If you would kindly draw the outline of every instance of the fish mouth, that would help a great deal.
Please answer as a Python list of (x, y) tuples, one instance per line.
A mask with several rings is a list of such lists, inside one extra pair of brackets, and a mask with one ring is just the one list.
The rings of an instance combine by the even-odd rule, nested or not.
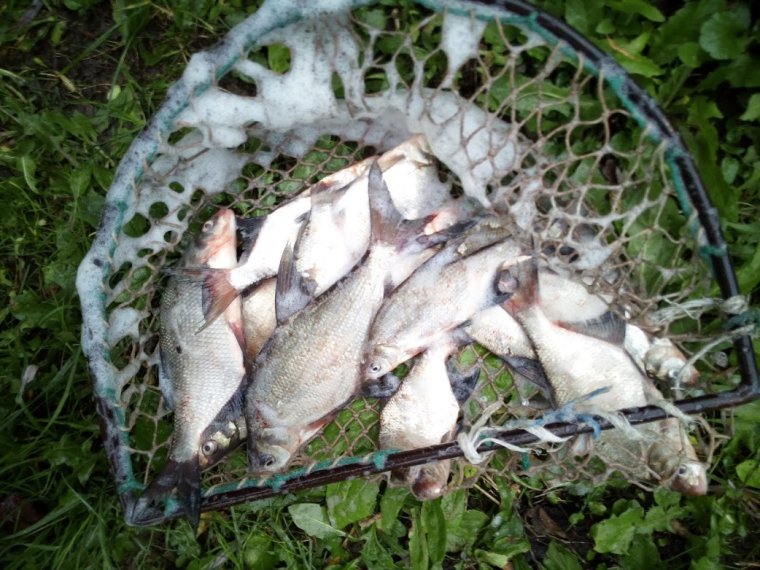
[(212, 216), (207, 223), (211, 222), (213, 230), (207, 232), (205, 231), (199, 235), (196, 245), (203, 250), (203, 254), (197, 262), (201, 264), (205, 264), (221, 250), (229, 245), (231, 240), (235, 239), (237, 222), (234, 212), (228, 209), (221, 209)]
[(166, 501), (176, 489), (176, 498), (181, 512), (195, 530), (198, 526), (200, 517), (201, 495), (199, 462), (197, 456), (187, 461), (179, 461), (169, 458), (158, 476), (144, 492), (135, 504), (131, 514), (132, 521), (136, 523), (141, 520), (150, 517), (157, 503)]

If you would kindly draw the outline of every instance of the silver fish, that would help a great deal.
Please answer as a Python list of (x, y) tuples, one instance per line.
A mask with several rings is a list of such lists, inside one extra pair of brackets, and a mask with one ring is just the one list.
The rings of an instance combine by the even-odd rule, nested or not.
[(263, 281), (252, 291), (243, 296), (243, 311), (242, 316), (246, 350), (246, 362), (253, 362), (260, 351), (273, 332), (276, 326), (275, 301), (276, 279), (272, 278)]
[(686, 385), (694, 385), (699, 377), (699, 373), (694, 366), (688, 363), (688, 359), (673, 343), (670, 339), (662, 338), (651, 339), (644, 331), (633, 325), (628, 325), (625, 342), (626, 348), (640, 367), (646, 370), (649, 375), (655, 379), (675, 385), (678, 383)]
[(487, 238), (476, 227), (472, 235), (480, 242), (473, 246), (470, 241), (451, 243), (430, 259), (396, 290), (380, 310), (372, 326), (362, 372), (364, 378), (370, 382), (379, 379), (400, 364), (434, 344), (485, 307), (492, 305), (498, 300), (493, 284), (505, 260), (514, 260), (521, 254), (522, 248), (516, 241), (501, 235), (497, 242), (490, 238), (485, 246), (479, 241)]
[[(595, 453), (602, 457), (609, 466), (623, 469), (627, 472), (642, 479), (654, 479), (664, 486), (686, 495), (695, 496), (707, 494), (708, 478), (706, 465), (700, 461), (683, 425), (677, 418), (670, 417), (634, 427), (642, 436), (641, 440), (636, 440), (617, 429), (607, 430), (602, 433), (599, 440), (593, 443)], [(663, 396), (648, 377), (645, 381), (645, 390), (648, 404), (656, 404), (663, 400)]]
[(622, 347), (563, 327), (549, 319), (539, 303), (539, 282), (537, 262), (535, 258), (503, 271), (499, 280), (499, 291), (512, 294), (501, 306), (521, 325), (531, 342), (551, 387), (556, 405), (560, 407), (601, 388), (608, 388), (607, 392), (598, 395), (586, 403), (578, 404), (577, 408), (596, 409), (610, 411), (619, 409), (646, 405), (643, 383), (646, 378)]
[(294, 453), (330, 420), (332, 416), (357, 394), (360, 385), (359, 366), (370, 323), (385, 297), (385, 283), (391, 267), (407, 256), (417, 256), (419, 251), (437, 243), (433, 236), (427, 239), (420, 235), (426, 221), (404, 222), (394, 207), (379, 168), (375, 162), (370, 171), (371, 246), (364, 260), (345, 278), (323, 295), (312, 301), (312, 295), (302, 293), (303, 280), (294, 267), (292, 249), (286, 249), (278, 276), (277, 305), (278, 326), (256, 360), (246, 398), (246, 417), (249, 438), (248, 447), (249, 468), (254, 473), (279, 471), (286, 467)]
[[(452, 441), (455, 435), (459, 404), (452, 390), (446, 361), (457, 345), (452, 340), (446, 339), (442, 343), (427, 350), (418, 358), (408, 375), (402, 381), (399, 389), (387, 402), (381, 411), (379, 439), (380, 447), (384, 449), (410, 450)], [(395, 471), (393, 475), (408, 485), (415, 496), (422, 500), (436, 498), (444, 493), (451, 468), (451, 460), (442, 460)]]
[[(134, 510), (137, 514), (155, 500), (166, 496), (175, 488), (182, 509), (190, 522), (197, 526), (200, 509), (200, 471), (216, 463), (241, 440), (235, 419), (242, 415), (242, 394), (244, 377), (242, 320), (240, 302), (234, 302), (225, 310), (224, 316), (199, 333), (198, 325), (203, 321), (202, 290), (201, 283), (175, 276), (170, 281), (161, 299), (160, 352), (161, 360), (161, 387), (167, 401), (174, 411), (174, 431), (168, 459), (161, 473), (145, 492)], [(204, 224), (202, 232), (185, 255), (183, 262), (187, 266), (230, 267), (236, 263), (235, 217), (232, 211), (224, 209)]]
[[(195, 275), (205, 278), (205, 292), (208, 298), (207, 322), (212, 321), (230, 301), (251, 285), (276, 274), (282, 253), (287, 243), (293, 243), (304, 221), (311, 217), (315, 218), (296, 255), (296, 268), (314, 283), (315, 294), (319, 295), (347, 273), (361, 258), (369, 245), (369, 211), (367, 205), (367, 175), (372, 159), (367, 159), (328, 176), (290, 202), (263, 218), (255, 218), (248, 223), (253, 244), (246, 252), (238, 266), (224, 271), (194, 271)], [(417, 136), (376, 158), (384, 174), (392, 183), (389, 188), (394, 203), (404, 219), (417, 219), (441, 209), (455, 213), (438, 217), (438, 226), (447, 218), (458, 216), (464, 202), (445, 208), (451, 201), (449, 186), (438, 181), (434, 164), (423, 137)], [(426, 233), (437, 231), (437, 224), (431, 224)], [(313, 240), (307, 235), (313, 231), (319, 231)]]

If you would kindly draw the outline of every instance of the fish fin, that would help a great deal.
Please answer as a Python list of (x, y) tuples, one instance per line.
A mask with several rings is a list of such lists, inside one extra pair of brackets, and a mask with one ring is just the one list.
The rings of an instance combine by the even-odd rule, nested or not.
[(243, 353), (245, 353), (246, 349), (246, 345), (243, 325), (242, 318), (234, 321), (228, 321), (228, 325), (230, 329), (233, 333)]
[(519, 376), (521, 380), (526, 380), (540, 389), (543, 396), (551, 401), (552, 397), (552, 387), (539, 360), (531, 358), (516, 356), (508, 356), (501, 358), (510, 368), (514, 375)]
[(167, 359), (163, 349), (159, 344), (159, 363), (158, 367), (159, 381), (159, 386), (165, 402), (167, 406), (170, 410), (174, 410), (175, 406), (173, 395), (173, 388), (170, 377), (168, 373)]
[(622, 347), (625, 341), (626, 325), (625, 320), (616, 313), (612, 311), (608, 311), (600, 316), (583, 322), (557, 322), (556, 324), (565, 329), (611, 343)]
[[(278, 325), (284, 323), (288, 318), (308, 305), (314, 297), (316, 286), (314, 281), (304, 278), (297, 269), (295, 261), (294, 247), (289, 243), (283, 252), (277, 276), (275, 299), (275, 312)], [(303, 234), (306, 225), (304, 224), (299, 231), (299, 239)]]
[[(432, 246), (447, 242), (462, 235), (466, 231), (471, 228), (476, 224), (476, 220), (466, 220), (455, 223), (440, 231), (430, 234), (421, 236), (417, 238), (418, 243), (427, 247), (432, 247)], [(435, 214), (424, 219), (426, 227), (435, 216)]]
[(401, 381), (398, 377), (391, 373), (389, 373), (377, 379), (366, 381), (362, 384), (360, 394), (361, 396), (371, 398), (386, 399), (391, 397), (399, 388)]
[(468, 399), (474, 390), (480, 377), (481, 371), (478, 366), (474, 366), (468, 372), (463, 372), (458, 369), (453, 358), (448, 360), (446, 364), (447, 372), (451, 386), (452, 392), (460, 406)]
[(202, 309), (205, 320), (203, 324), (196, 333), (202, 331), (215, 321), (239, 295), (241, 293), (231, 285), (229, 281), (229, 269), (203, 269), (203, 276), (204, 278), (202, 288)]
[(505, 310), (512, 315), (520, 312), (536, 303), (538, 299), (538, 258), (534, 254), (529, 260), (510, 266), (499, 273), (497, 277), (497, 291), (509, 297), (499, 303)]
[(254, 246), (263, 227), (267, 219), (267, 216), (255, 216), (257, 217), (245, 218), (237, 218), (237, 227), (241, 234), (242, 250), (249, 250)]
[(156, 502), (164, 500), (176, 489), (176, 496), (180, 509), (194, 530), (197, 529), (200, 517), (201, 498), (200, 471), (197, 458), (178, 462), (172, 458), (168, 459), (161, 472), (143, 493), (133, 509), (132, 516), (138, 522), (150, 509)]
[(382, 172), (376, 160), (371, 165), (368, 176), (368, 192), (370, 213), (371, 243), (379, 242), (394, 243), (398, 241), (400, 228), (404, 225), (404, 220), (393, 203), (388, 187), (383, 178)]

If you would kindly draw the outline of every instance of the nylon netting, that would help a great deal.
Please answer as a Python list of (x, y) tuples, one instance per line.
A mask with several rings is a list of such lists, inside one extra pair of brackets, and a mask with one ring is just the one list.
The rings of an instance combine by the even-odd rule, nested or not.
[[(133, 489), (149, 484), (166, 459), (172, 428), (171, 414), (164, 405), (157, 381), (158, 307), (168, 277), (161, 270), (174, 264), (201, 224), (223, 205), (243, 216), (261, 216), (328, 174), (394, 146), (416, 132), (425, 135), (436, 157), (440, 178), (451, 183), (452, 193), (471, 195), (511, 219), (541, 250), (554, 252), (548, 262), (569, 269), (592, 291), (608, 296), (632, 324), (657, 337), (671, 339), (687, 356), (698, 354), (699, 382), (669, 395), (688, 396), (728, 389), (738, 380), (719, 340), (723, 318), (705, 253), (702, 229), (672, 169), (672, 143), (620, 99), (622, 76), (614, 69), (589, 63), (562, 42), (551, 43), (518, 18), (500, 18), (489, 13), (439, 12), (411, 3), (402, 9), (383, 5), (358, 7), (326, 15), (315, 13), (267, 33), (227, 69), (210, 54), (196, 55), (185, 74), (186, 81), (207, 69), (216, 81), (194, 94), (165, 127), (168, 132), (142, 164), (143, 174), (126, 194), (123, 220), (108, 237), (114, 240), (102, 281), (111, 364), (108, 381), (124, 420), (121, 430), (131, 464)], [(596, 482), (608, 473), (592, 455), (578, 461), (565, 445), (550, 444), (536, 457), (500, 451), (475, 468), (460, 459), (450, 486), (472, 484), (479, 476), (500, 477), (515, 471), (554, 482)], [(369, 454), (377, 448), (379, 402), (361, 398), (352, 402), (298, 454), (291, 469), (320, 467)], [(490, 425), (501, 425), (513, 419), (539, 417), (544, 411), (524, 405), (503, 362), (476, 344), (460, 351), (459, 360), (482, 368), (481, 381), (463, 409), (462, 425), (474, 425), (488, 407)], [(245, 455), (240, 449), (203, 476), (204, 493), (256, 484), (247, 477)]]

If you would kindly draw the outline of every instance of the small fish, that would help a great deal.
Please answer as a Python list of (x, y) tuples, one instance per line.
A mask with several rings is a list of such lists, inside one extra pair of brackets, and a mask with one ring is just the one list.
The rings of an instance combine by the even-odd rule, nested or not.
[[(296, 268), (314, 283), (315, 295), (321, 294), (347, 273), (360, 259), (369, 245), (369, 211), (367, 205), (367, 175), (372, 159), (367, 159), (328, 176), (290, 202), (263, 218), (255, 218), (248, 223), (251, 246), (246, 249), (238, 267), (223, 271), (189, 270), (185, 272), (204, 279), (204, 290), (207, 300), (206, 322), (212, 322), (229, 302), (255, 283), (276, 274), (282, 253), (287, 243), (293, 243), (306, 219), (314, 219), (302, 238), (302, 243), (296, 255)], [(423, 137), (417, 136), (377, 158), (381, 169), (391, 182), (389, 188), (394, 203), (404, 219), (417, 219), (440, 210), (442, 215), (426, 229), (428, 234), (438, 231), (445, 220), (454, 217), (458, 219), (468, 211), (467, 201), (452, 203), (448, 186), (437, 180), (435, 166)]]
[(387, 278), (393, 266), (448, 237), (440, 234), (422, 235), (426, 220), (403, 221), (393, 205), (378, 164), (373, 163), (369, 177), (369, 195), (371, 227), (371, 246), (365, 257), (347, 277), (316, 299), (305, 290), (303, 279), (294, 267), (292, 248), (286, 249), (278, 276), (276, 303), (278, 326), (256, 359), (246, 400), (249, 470), (254, 473), (277, 472), (286, 467), (295, 452), (315, 434), (350, 400), (358, 394), (360, 385), (359, 366), (370, 323), (385, 298)]
[[(632, 439), (623, 432), (613, 429), (602, 432), (600, 439), (593, 444), (595, 452), (611, 467), (621, 468), (627, 472), (642, 479), (655, 479), (664, 486), (682, 494), (695, 496), (707, 494), (708, 480), (706, 465), (700, 461), (683, 425), (677, 418), (669, 417), (661, 420), (634, 427), (643, 437), (640, 441)], [(656, 404), (663, 400), (663, 396), (649, 378), (645, 378), (645, 391), (648, 404)]]
[(699, 373), (694, 366), (688, 363), (688, 359), (675, 345), (670, 339), (662, 338), (651, 339), (644, 331), (634, 325), (629, 324), (626, 328), (625, 347), (636, 363), (654, 379), (674, 385), (678, 383), (685, 385), (694, 385), (699, 377)]
[(609, 411), (646, 405), (643, 383), (645, 377), (622, 347), (563, 327), (549, 319), (539, 303), (539, 282), (537, 260), (533, 258), (529, 261), (518, 264), (502, 272), (499, 281), (499, 291), (512, 295), (500, 305), (521, 325), (531, 342), (552, 388), (555, 404), (559, 407), (606, 386), (609, 390), (578, 406)]
[[(399, 389), (387, 402), (381, 412), (379, 437), (380, 447), (384, 449), (410, 450), (452, 441), (455, 435), (459, 404), (452, 390), (447, 360), (458, 344), (446, 338), (442, 343), (423, 352), (401, 384)], [(445, 491), (451, 467), (451, 460), (443, 460), (393, 471), (393, 475), (409, 486), (413, 494), (420, 500), (432, 499), (442, 495)]]
[(487, 239), (476, 227), (472, 234), (478, 242), (475, 246), (469, 241), (451, 243), (431, 258), (395, 291), (379, 311), (370, 331), (368, 347), (363, 366), (363, 377), (370, 382), (382, 377), (400, 364), (434, 344), (483, 309), (496, 303), (499, 297), (494, 288), (494, 282), (505, 260), (516, 260), (522, 252), (521, 244), (502, 235), (500, 240)]
[[(134, 513), (136, 517), (154, 501), (164, 498), (176, 489), (180, 506), (190, 523), (197, 527), (200, 513), (200, 471), (216, 463), (242, 439), (235, 419), (242, 415), (242, 396), (244, 373), (243, 357), (244, 345), (240, 302), (234, 302), (225, 310), (224, 316), (196, 335), (198, 325), (203, 319), (201, 283), (175, 276), (170, 281), (161, 299), (160, 350), (160, 386), (167, 402), (174, 411), (174, 432), (167, 461), (163, 469), (137, 503)], [(232, 211), (223, 209), (203, 225), (203, 230), (185, 256), (183, 261), (186, 266), (231, 267), (236, 263), (235, 217)]]

